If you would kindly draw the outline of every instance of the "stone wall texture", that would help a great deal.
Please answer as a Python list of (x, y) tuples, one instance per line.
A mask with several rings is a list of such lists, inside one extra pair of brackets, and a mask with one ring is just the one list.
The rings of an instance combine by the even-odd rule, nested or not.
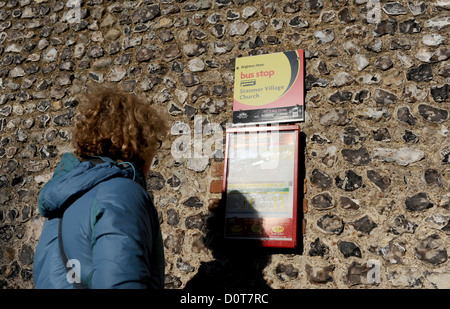
[[(159, 150), (148, 179), (148, 189), (159, 211), (166, 253), (166, 288), (181, 289), (193, 284), (264, 285), (275, 288), (450, 288), (450, 265), (448, 259), (450, 224), (450, 152), (449, 126), (450, 98), (450, 1), (300, 0), (166, 0), (154, 1), (60, 0), (0, 0), (0, 288), (33, 288), (33, 255), (44, 220), (37, 211), (37, 196), (41, 187), (50, 177), (62, 154), (70, 150), (71, 126), (77, 107), (77, 95), (93, 83), (113, 84), (146, 97), (163, 112), (168, 112), (173, 130)], [(181, 132), (194, 141), (194, 135), (204, 133), (207, 123), (220, 124), (224, 129), (231, 120), (235, 58), (305, 48), (306, 120), (300, 124), (304, 141), (305, 202), (298, 207), (304, 214), (300, 249), (293, 251), (274, 250), (249, 252), (245, 247), (221, 245), (205, 235), (221, 224), (208, 218), (220, 208), (224, 153), (219, 149), (210, 157), (176, 159), (171, 154), (171, 148)]]

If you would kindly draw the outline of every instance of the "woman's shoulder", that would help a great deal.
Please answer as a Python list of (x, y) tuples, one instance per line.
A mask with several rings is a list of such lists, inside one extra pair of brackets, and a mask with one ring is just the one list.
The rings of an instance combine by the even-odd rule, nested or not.
[(155, 213), (155, 208), (153, 203), (147, 192), (137, 183), (130, 179), (117, 177), (104, 182), (99, 185), (94, 199), (91, 205), (90, 215), (91, 219), (91, 225), (95, 225), (100, 219), (104, 221), (120, 222), (121, 226), (127, 226), (123, 229), (130, 230), (137, 220), (144, 220), (146, 223)]
[(128, 178), (116, 177), (118, 178), (113, 178), (100, 184), (99, 185), (96, 198), (100, 203), (106, 203), (120, 206), (123, 205), (127, 206), (129, 208), (133, 206), (139, 207), (141, 206), (145, 206), (152, 202), (147, 192), (144, 188), (134, 181)]

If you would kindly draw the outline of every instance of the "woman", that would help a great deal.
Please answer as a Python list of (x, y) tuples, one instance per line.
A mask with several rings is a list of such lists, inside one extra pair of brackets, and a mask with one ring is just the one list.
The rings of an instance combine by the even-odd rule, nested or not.
[(45, 224), (35, 252), (33, 276), (36, 288), (163, 288), (164, 280), (164, 256), (162, 240), (157, 212), (146, 191), (145, 179), (159, 144), (159, 139), (166, 134), (166, 122), (148, 103), (129, 93), (109, 88), (98, 88), (86, 94), (79, 106), (79, 115), (76, 120), (72, 139), (76, 154), (65, 153), (55, 170), (52, 178), (41, 190), (38, 200), (40, 214), (48, 219)]

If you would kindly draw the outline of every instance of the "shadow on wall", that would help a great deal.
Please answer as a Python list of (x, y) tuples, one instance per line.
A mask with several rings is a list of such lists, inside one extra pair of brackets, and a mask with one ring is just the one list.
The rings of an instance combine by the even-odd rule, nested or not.
[[(257, 240), (249, 240), (225, 239), (224, 235), (226, 206), (226, 197), (224, 194), (217, 207), (212, 210), (206, 224), (206, 231), (204, 242), (206, 246), (211, 250), (214, 257), (214, 261), (208, 262), (202, 262), (197, 274), (186, 284), (185, 289), (239, 290), (248, 289), (253, 289), (262, 290), (271, 288), (264, 279), (263, 272), (266, 267), (271, 261), (272, 254), (302, 254), (303, 250), (302, 224), (303, 218), (302, 203), (304, 198), (303, 181), (306, 177), (305, 172), (305, 160), (304, 153), (306, 145), (306, 135), (302, 132), (300, 133), (299, 150), (298, 193), (297, 214), (297, 241), (298, 243), (296, 248), (273, 248), (263, 247), (261, 242)], [(243, 195), (239, 193), (233, 192), (234, 198), (238, 201), (244, 201), (249, 204)]]
[(225, 239), (224, 235), (225, 213), (225, 200), (221, 199), (218, 207), (212, 210), (206, 224), (205, 245), (211, 250), (215, 260), (210, 262), (202, 262), (197, 274), (186, 284), (185, 289), (211, 289), (216, 290), (257, 289), (259, 290), (270, 289), (263, 276), (263, 270), (269, 264), (271, 259), (270, 255), (258, 240), (247, 240)]

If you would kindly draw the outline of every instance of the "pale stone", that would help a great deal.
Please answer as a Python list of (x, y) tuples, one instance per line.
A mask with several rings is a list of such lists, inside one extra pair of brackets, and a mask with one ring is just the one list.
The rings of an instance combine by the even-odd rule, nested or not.
[(5, 52), (9, 52), (20, 53), (22, 51), (22, 47), (16, 44), (11, 44), (6, 47)]
[(116, 40), (120, 37), (121, 33), (122, 32), (114, 28), (112, 28), (106, 33), (105, 38), (107, 40), (112, 41)]
[(35, 53), (32, 53), (34, 54), (30, 54), (27, 58), (27, 61), (34, 62), (38, 62), (41, 58), (39, 54)]
[(423, 151), (407, 148), (395, 149), (381, 148), (377, 148), (373, 153), (373, 158), (377, 160), (388, 162), (395, 162), (402, 166), (406, 166), (413, 163), (417, 162), (421, 160), (425, 157), (425, 153)]
[(430, 62), (430, 60), (433, 55), (433, 53), (423, 49), (422, 50), (418, 50), (420, 51), (416, 53), (415, 58), (421, 61), (426, 63)]
[(427, 94), (428, 93), (415, 85), (417, 84), (409, 84), (404, 87), (404, 88), (402, 96), (407, 102), (418, 102), (422, 101), (426, 98)]
[(86, 50), (86, 48), (84, 44), (80, 43), (78, 44), (76, 44), (74, 48), (74, 55), (73, 53), (74, 58), (79, 59), (85, 54)]
[(361, 71), (369, 65), (369, 61), (363, 55), (359, 54), (355, 55), (355, 63), (356, 61), (358, 71)]
[(52, 177), (53, 173), (49, 173), (42, 175), (38, 175), (34, 177), (35, 182), (38, 184), (43, 184), (48, 182)]
[(448, 272), (440, 273), (436, 272), (426, 273), (426, 279), (435, 287), (439, 289), (450, 289), (450, 273)]
[(431, 34), (428, 34), (423, 36), (422, 41), (423, 43), (428, 46), (437, 46), (443, 43), (446, 39), (445, 37), (439, 34), (435, 33)]
[(23, 68), (20, 67), (16, 67), (10, 71), (10, 76), (14, 78), (25, 76), (25, 72)]
[(125, 77), (126, 73), (126, 71), (124, 68), (117, 66), (111, 69), (108, 74), (107, 77), (108, 80), (113, 82), (117, 82), (121, 80)]
[(92, 64), (92, 68), (97, 69), (105, 69), (109, 67), (113, 62), (112, 58), (101, 58), (97, 60)]
[(53, 47), (44, 53), (44, 55), (43, 60), (47, 62), (52, 62), (56, 60), (57, 59), (58, 51), (57, 52), (56, 48)]
[(433, 5), (439, 8), (441, 8), (445, 9), (450, 10), (450, 0), (435, 0), (431, 2), (432, 4)]
[(423, 276), (421, 271), (417, 268), (405, 267), (400, 267), (402, 268), (397, 268), (389, 273), (387, 278), (392, 285), (396, 287), (421, 287), (423, 283)]
[(423, 221), (426, 222), (426, 227), (444, 231), (446, 234), (450, 234), (449, 224), (450, 222), (450, 217), (442, 215), (443, 214), (434, 214), (429, 217), (428, 217)]
[(188, 62), (188, 67), (190, 71), (195, 72), (203, 71), (204, 70), (206, 65), (205, 65), (204, 61), (199, 58), (194, 58)]
[(27, 234), (29, 238), (28, 238), (32, 243), (36, 243), (39, 239), (45, 222), (45, 218), (41, 217), (32, 217), (29, 222), (28, 225), (29, 230), (28, 230)]
[(257, 20), (252, 23), (252, 27), (256, 30), (254, 31), (261, 32), (265, 31), (267, 25), (265, 21), (263, 20)]
[(450, 26), (450, 16), (446, 16), (442, 17), (435, 17), (430, 19), (426, 21), (424, 25), (426, 28), (430, 28), (433, 30), (438, 31), (447, 27)]
[(378, 84), (381, 80), (381, 75), (378, 73), (372, 74), (368, 73), (359, 77), (359, 81), (362, 83), (367, 84)]
[(349, 85), (353, 83), (354, 81), (353, 77), (349, 74), (345, 72), (339, 72), (335, 77), (332, 83), (332, 86), (337, 87), (339, 87)]
[(49, 161), (45, 160), (42, 161), (30, 160), (23, 164), (24, 169), (30, 172), (39, 172), (43, 170), (49, 166)]
[(229, 32), (230, 36), (243, 35), (246, 33), (249, 27), (250, 26), (246, 23), (239, 20), (237, 20), (230, 24), (229, 28)]
[(359, 46), (350, 41), (346, 41), (343, 45), (344, 50), (350, 55), (353, 55), (359, 52), (360, 50)]
[(327, 30), (318, 31), (314, 32), (314, 36), (316, 37), (319, 44), (323, 44), (328, 43), (333, 41), (335, 37), (334, 35), (334, 31), (331, 29), (325, 29)]
[(177, 98), (179, 102), (180, 103), (184, 104), (185, 103), (188, 96), (188, 92), (178, 89), (175, 89), (175, 95)]
[(245, 19), (247, 19), (253, 16), (257, 11), (257, 9), (255, 7), (251, 6), (244, 8), (242, 13), (242, 17)]
[(209, 163), (209, 158), (200, 154), (194, 152), (193, 157), (189, 158), (187, 162), (187, 165), (188, 169), (198, 172), (201, 172), (205, 170)]
[(397, 57), (400, 61), (403, 67), (408, 68), (412, 67), (414, 64), (413, 60), (407, 56), (402, 52), (401, 51), (397, 51)]
[(324, 126), (339, 125), (343, 125), (347, 124), (349, 120), (347, 117), (347, 110), (341, 109), (334, 109), (330, 111), (329, 111), (323, 115), (320, 116), (319, 122)]

